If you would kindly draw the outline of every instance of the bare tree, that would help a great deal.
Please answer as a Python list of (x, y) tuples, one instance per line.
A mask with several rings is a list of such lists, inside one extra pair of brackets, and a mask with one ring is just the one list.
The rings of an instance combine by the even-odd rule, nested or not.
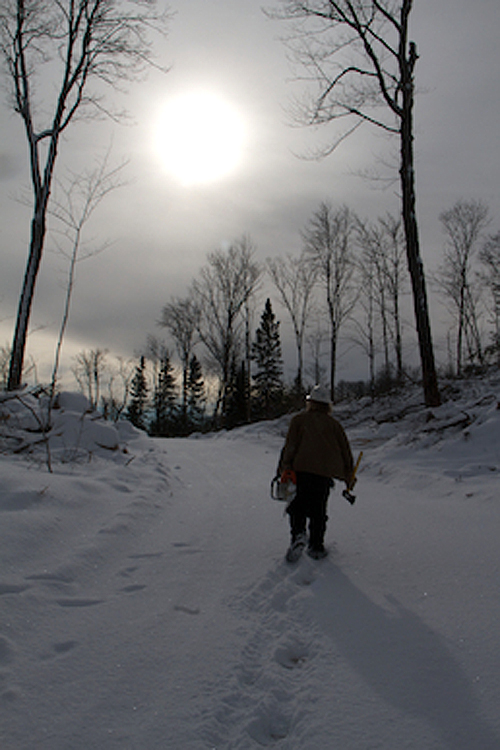
[(405, 255), (403, 226), (400, 218), (387, 213), (385, 217), (380, 217), (379, 222), (384, 232), (386, 241), (386, 257), (385, 270), (386, 282), (390, 303), (390, 310), (392, 321), (391, 331), (396, 359), (396, 371), (398, 383), (403, 380), (403, 365), (401, 300), (404, 291), (403, 270), (403, 260)]
[(109, 376), (107, 386), (107, 395), (101, 397), (101, 401), (105, 417), (117, 422), (124, 412), (127, 405), (133, 376), (135, 372), (135, 364), (133, 359), (126, 360), (121, 357), (116, 357), (117, 364), (109, 368)]
[(304, 256), (293, 256), (289, 254), (284, 258), (280, 257), (267, 259), (267, 269), (273, 283), (279, 293), (281, 302), (289, 314), (293, 327), (297, 352), (297, 369), (296, 384), (297, 394), (301, 395), (303, 391), (303, 354), (304, 338), (312, 297), (312, 293), (317, 277), (317, 268), (315, 264), (305, 262)]
[(247, 301), (255, 290), (262, 273), (260, 267), (253, 259), (253, 249), (244, 237), (231, 245), (227, 251), (220, 250), (207, 254), (208, 262), (201, 270), (198, 278), (194, 280), (192, 287), (193, 298), (199, 314), (198, 333), (217, 369), (220, 385), (214, 417), (221, 413), (223, 420), (226, 415), (231, 373), (235, 368), (243, 344), (242, 331), (244, 320), (243, 312)]
[[(389, 349), (389, 322), (387, 276), (387, 262), (383, 231), (379, 224), (371, 224), (359, 221), (357, 225), (357, 237), (362, 250), (362, 256), (358, 265), (360, 269), (362, 281), (360, 285), (365, 302), (365, 309), (368, 314), (366, 318), (368, 325), (367, 333), (372, 337), (374, 330), (375, 310), (378, 310), (382, 333), (382, 349), (384, 356), (384, 372), (387, 377), (390, 373), (391, 367)], [(374, 364), (374, 346), (369, 346), (369, 355), (371, 368)], [(371, 378), (373, 373), (371, 369)]]
[(93, 410), (98, 408), (100, 396), (102, 380), (106, 362), (107, 350), (96, 349), (96, 350), (83, 351), (78, 354), (75, 359), (75, 364), (72, 370), (81, 390), (87, 397)]
[(469, 358), (477, 357), (482, 362), (482, 348), (477, 317), (477, 302), (473, 286), (473, 281), (471, 273), (474, 256), (478, 248), (480, 238), (488, 223), (489, 208), (480, 201), (461, 201), (456, 202), (452, 208), (441, 213), (439, 217), (446, 235), (446, 243), (443, 262), (439, 270), (438, 281), (441, 287), (451, 302), (454, 312), (457, 329), (456, 356), (456, 372), (459, 377), (462, 371), (464, 343), (468, 345)]
[(363, 123), (373, 125), (387, 134), (398, 136), (400, 143), (400, 177), (402, 197), (402, 209), (408, 266), (412, 284), (415, 318), (419, 344), (424, 394), (428, 406), (438, 405), (440, 401), (434, 357), (423, 262), (420, 253), (416, 207), (415, 172), (413, 146), (414, 72), (418, 57), (416, 44), (409, 40), (409, 21), (413, 0), (295, 0), (282, 0), (282, 10), (275, 15), (292, 23), (294, 32), (289, 42), (295, 59), (310, 71), (317, 88), (310, 105), (302, 111), (302, 121), (310, 125), (339, 121), (345, 124), (344, 130), (325, 154), (333, 151), (341, 141)]
[(354, 217), (346, 205), (334, 211), (327, 203), (322, 203), (311, 219), (303, 233), (305, 256), (317, 272), (319, 282), (324, 288), (330, 328), (330, 388), (332, 401), (334, 397), (339, 330), (353, 309), (356, 299), (356, 291), (352, 283), (352, 279), (355, 268), (353, 249)]
[(492, 352), (496, 352), (498, 365), (500, 368), (500, 231), (491, 236), (487, 239), (479, 253), (479, 259), (483, 265), (485, 270), (480, 275), (482, 282), (490, 292), (491, 305), (490, 310), (493, 328), (492, 341), (493, 339)]
[(71, 123), (79, 118), (110, 114), (99, 91), (106, 87), (116, 89), (124, 82), (137, 78), (152, 61), (152, 52), (147, 33), (152, 29), (158, 30), (164, 27), (166, 16), (155, 12), (153, 3), (130, 0), (116, 3), (111, 0), (63, 0), (48, 3), (43, 0), (9, 0), (0, 6), (0, 49), (10, 89), (12, 108), (22, 119), (28, 146), (31, 182), (33, 194), (33, 209), (28, 257), (18, 310), (11, 356), (8, 385), (11, 390), (20, 386), (22, 375), (27, 333), (35, 286), (44, 247), (49, 202), (61, 137)]
[(314, 384), (323, 383), (327, 369), (323, 363), (324, 347), (328, 345), (329, 337), (329, 332), (324, 323), (324, 315), (318, 307), (314, 305), (311, 315), (311, 324), (308, 329), (305, 338), (312, 360), (312, 361), (306, 369), (306, 374), (312, 377)]
[[(83, 240), (84, 227), (98, 206), (108, 193), (120, 186), (119, 174), (122, 167), (107, 169), (107, 163), (108, 157), (106, 156), (95, 169), (78, 176), (73, 175), (68, 184), (61, 185), (60, 192), (66, 197), (61, 201), (55, 200), (54, 205), (50, 212), (63, 225), (62, 234), (65, 241), (70, 244), (68, 279), (63, 313), (57, 342), (48, 403), (48, 416), (49, 420), (56, 387), (63, 341), (68, 322), (71, 302), (74, 286), (76, 265)], [(106, 245), (102, 245), (81, 256), (80, 260), (85, 259), (104, 249)]]
[(380, 300), (377, 289), (378, 285), (377, 260), (365, 226), (361, 226), (360, 236), (361, 254), (357, 263), (357, 276), (359, 280), (359, 288), (358, 309), (362, 312), (353, 319), (355, 333), (354, 339), (365, 352), (368, 358), (371, 394), (374, 395), (375, 385), (375, 363), (377, 350), (376, 341), (376, 309)]
[(174, 297), (163, 307), (160, 325), (167, 328), (175, 343), (182, 367), (182, 420), (185, 427), (187, 421), (188, 386), (190, 363), (196, 338), (199, 320), (199, 310), (192, 296), (181, 298)]
[(153, 367), (153, 383), (157, 382), (158, 365), (163, 355), (164, 345), (154, 336), (148, 333), (147, 338), (146, 349), (144, 354), (145, 358), (151, 362)]
[[(403, 375), (402, 340), (402, 325), (400, 309), (400, 300), (402, 292), (404, 247), (401, 220), (388, 213), (385, 217), (380, 217), (376, 223), (358, 222), (358, 241), (363, 251), (360, 266), (362, 296), (365, 296), (365, 311), (373, 314), (372, 305), (378, 309), (382, 330), (382, 346), (384, 354), (384, 367), (386, 375), (390, 375), (393, 368), (389, 353), (391, 339), (393, 345), (396, 362), (397, 381), (401, 382)], [(368, 328), (363, 334), (371, 333), (370, 315), (367, 320)]]

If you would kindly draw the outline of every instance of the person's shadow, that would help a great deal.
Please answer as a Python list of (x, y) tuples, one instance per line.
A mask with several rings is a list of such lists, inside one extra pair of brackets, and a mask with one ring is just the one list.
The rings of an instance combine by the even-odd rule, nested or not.
[[(334, 568), (325, 579), (333, 584), (329, 592), (324, 585), (315, 592), (322, 599), (315, 608), (319, 621), (336, 644), (341, 654), (358, 674), (388, 703), (407, 713), (424, 719), (436, 727), (444, 742), (453, 750), (500, 750), (500, 738), (479, 714), (470, 682), (448, 649), (442, 637), (433, 631), (416, 615), (408, 610), (392, 597), (386, 598), (395, 610), (390, 611), (378, 606), (364, 595), (339, 568)], [(325, 594), (332, 601), (325, 601)]]

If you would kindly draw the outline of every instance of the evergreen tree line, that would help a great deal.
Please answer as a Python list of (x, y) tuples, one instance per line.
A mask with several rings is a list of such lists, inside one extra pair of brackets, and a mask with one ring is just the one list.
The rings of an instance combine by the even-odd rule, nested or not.
[(142, 354), (136, 367), (131, 381), (128, 407), (125, 412), (126, 418), (139, 428), (147, 430), (150, 435), (161, 436), (185, 435), (198, 430), (203, 430), (207, 428), (206, 411), (206, 394), (201, 365), (195, 354), (190, 357), (186, 388), (187, 402), (181, 407), (178, 401), (178, 391), (176, 374), (168, 350), (164, 349), (154, 363), (152, 384), (146, 372), (146, 357)]
[[(168, 350), (162, 347), (159, 357), (154, 356), (158, 348), (150, 343), (153, 368), (152, 376), (147, 373), (147, 359), (144, 355), (140, 357), (131, 380), (126, 418), (139, 428), (145, 429), (153, 436), (187, 435), (195, 431), (206, 431), (222, 424), (209, 407), (202, 366), (195, 354), (191, 354), (186, 378), (177, 375)], [(246, 365), (243, 360), (238, 367), (233, 359), (227, 393), (224, 427), (232, 427), (253, 420), (276, 417), (291, 406), (291, 396), (284, 385), (283, 364), (279, 324), (272, 308), (271, 300), (267, 299), (251, 348), (251, 356), (255, 369), (250, 389)]]

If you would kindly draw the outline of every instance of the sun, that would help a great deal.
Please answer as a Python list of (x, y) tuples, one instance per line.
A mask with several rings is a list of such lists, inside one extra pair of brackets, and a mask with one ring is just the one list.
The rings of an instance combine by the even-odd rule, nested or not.
[(167, 171), (186, 186), (214, 182), (228, 175), (238, 167), (242, 159), (245, 136), (244, 122), (237, 110), (217, 95), (205, 92), (190, 92), (178, 96), (168, 101), (161, 111), (156, 125), (155, 142), (155, 150)]

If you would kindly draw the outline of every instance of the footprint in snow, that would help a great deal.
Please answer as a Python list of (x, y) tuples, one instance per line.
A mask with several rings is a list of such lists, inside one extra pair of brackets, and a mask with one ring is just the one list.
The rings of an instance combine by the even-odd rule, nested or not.
[(6, 666), (12, 662), (14, 657), (13, 652), (13, 648), (10, 642), (6, 637), (0, 636), (0, 666)]
[(78, 642), (74, 640), (67, 640), (69, 641), (60, 642), (53, 644), (52, 648), (56, 655), (60, 655), (69, 653), (73, 649), (78, 646)]
[(309, 586), (315, 581), (317, 574), (316, 566), (309, 561), (305, 559), (301, 561), (299, 568), (294, 571), (290, 577), (294, 582), (300, 586)]
[(136, 584), (131, 584), (133, 585), (126, 586), (120, 589), (120, 591), (124, 592), (129, 594), (144, 590), (146, 587), (146, 585)]
[(129, 559), (132, 559), (137, 560), (142, 559), (157, 558), (162, 556), (164, 552), (155, 552), (151, 553), (137, 553), (129, 555)]
[(198, 608), (192, 608), (181, 605), (175, 605), (173, 610), (180, 612), (191, 615), (199, 615), (201, 610)]
[(118, 574), (122, 577), (128, 578), (136, 571), (137, 571), (139, 566), (130, 566), (118, 572)]
[[(300, 673), (301, 668), (314, 673), (316, 653), (310, 633), (303, 629), (301, 617), (302, 605), (309, 595), (303, 589), (314, 582), (319, 573), (318, 565), (305, 558), (293, 569), (285, 562), (280, 562), (259, 581), (233, 598), (232, 605), (248, 621), (249, 633), (237, 663), (231, 666), (231, 675), (226, 694), (219, 695), (218, 705), (205, 720), (205, 735), (211, 747), (230, 747), (229, 734), (237, 731), (246, 734), (253, 747), (281, 746), (289, 742), (301, 721), (303, 700), (307, 700), (307, 684), (303, 685)], [(290, 678), (294, 684), (294, 690), (290, 692)]]
[(62, 657), (71, 652), (75, 648), (79, 645), (78, 641), (74, 640), (67, 640), (69, 641), (58, 642), (53, 644), (51, 648), (50, 652), (42, 654), (40, 657), (40, 661), (47, 661), (58, 657)]
[(129, 493), (131, 492), (131, 488), (126, 484), (122, 482), (114, 481), (116, 482), (111, 483), (111, 487), (120, 492)]
[(8, 594), (18, 594), (24, 592), (31, 587), (27, 585), (11, 584), (0, 583), (0, 596)]
[(32, 507), (36, 507), (41, 505), (43, 498), (43, 492), (33, 491), (22, 493), (9, 493), (0, 499), (0, 512), (13, 512), (30, 510)]
[(69, 584), (73, 583), (75, 579), (72, 575), (63, 573), (56, 573), (44, 572), (39, 574), (33, 574), (26, 577), (26, 580), (40, 581), (52, 583), (58, 583)]
[(196, 555), (201, 553), (202, 551), (201, 549), (186, 547), (188, 546), (184, 546), (183, 548), (179, 550), (180, 554), (185, 555)]
[(9, 685), (10, 674), (8, 669), (3, 669), (12, 664), (15, 658), (15, 648), (8, 638), (0, 636), (0, 669), (0, 696), (0, 703), (14, 703), (19, 696), (15, 688)]
[(55, 602), (60, 606), (64, 608), (81, 608), (99, 605), (99, 604), (104, 603), (105, 600), (99, 599), (89, 599), (77, 598), (71, 599), (59, 599)]
[(115, 535), (120, 535), (128, 533), (130, 530), (128, 523), (122, 523), (118, 522), (114, 524), (103, 528), (99, 530), (98, 534)]
[(299, 640), (291, 638), (289, 640), (276, 648), (274, 655), (274, 659), (278, 664), (287, 669), (294, 669), (301, 666), (307, 659), (309, 655), (309, 650), (307, 646)]
[(288, 736), (290, 727), (290, 721), (286, 715), (282, 713), (279, 708), (274, 708), (264, 707), (259, 710), (255, 719), (247, 726), (247, 731), (251, 738), (261, 746), (270, 746), (284, 739)]

